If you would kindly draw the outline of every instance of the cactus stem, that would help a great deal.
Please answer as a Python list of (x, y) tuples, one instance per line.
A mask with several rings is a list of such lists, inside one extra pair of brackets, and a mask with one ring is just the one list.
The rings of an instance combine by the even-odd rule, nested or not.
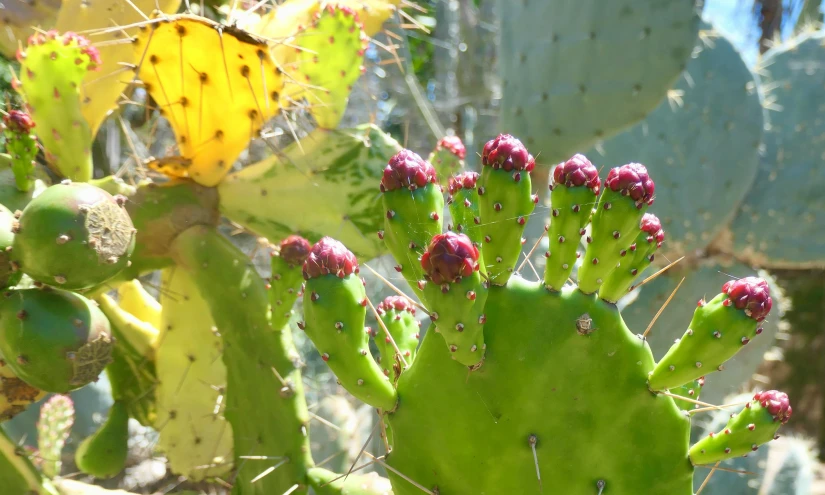
[(670, 302), (685, 280), (686, 277), (682, 277), (681, 281), (677, 285), (668, 298), (653, 318), (643, 334), (641, 339), (646, 339), (648, 334), (659, 317), (664, 310)]

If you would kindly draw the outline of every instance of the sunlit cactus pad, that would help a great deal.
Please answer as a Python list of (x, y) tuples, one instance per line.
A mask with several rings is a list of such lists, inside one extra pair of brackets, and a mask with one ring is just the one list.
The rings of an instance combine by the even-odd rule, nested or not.
[[(557, 166), (552, 174), (549, 243), (545, 275), (526, 278), (530, 266), (522, 262), (522, 229), (535, 204), (529, 185), (534, 159), (517, 137), (501, 135), (484, 145), (481, 175), (450, 181), (451, 211), (458, 220), (451, 231), (442, 232), (443, 191), (432, 165), (407, 149), (390, 159), (380, 183), (385, 228), (381, 235), (396, 258), (397, 270), (411, 283), (431, 324), (416, 354), (407, 351), (420, 330), (414, 319), (388, 313), (386, 301), (375, 309), (380, 329), (364, 329), (365, 315), (376, 307), (367, 297), (356, 257), (341, 243), (328, 237), (315, 244), (304, 266), (304, 321), (299, 324), (346, 389), (381, 412), (386, 428), (389, 472), (395, 495), (489, 493), (640, 494), (693, 495), (694, 469), (712, 468), (715, 462), (749, 452), (774, 438), (778, 427), (791, 417), (788, 395), (777, 391), (759, 392), (722, 430), (690, 447), (690, 427), (702, 378), (723, 371), (723, 364), (756, 337), (773, 304), (767, 281), (752, 276), (725, 282), (694, 308), (693, 318), (680, 322), (685, 333), (657, 364), (647, 342), (658, 335), (627, 327), (615, 302), (633, 287), (667, 238), (658, 218), (647, 210), (661, 194), (644, 164), (631, 163), (610, 169), (602, 183), (597, 166), (580, 154)], [(468, 219), (455, 213), (462, 208), (479, 213), (481, 235), (474, 239), (457, 229)], [(378, 366), (369, 352), (369, 335), (379, 342), (382, 366)], [(581, 262), (576, 283), (567, 279), (579, 257)], [(566, 247), (581, 242), (587, 247), (584, 253)], [(398, 301), (402, 309), (418, 303)]]

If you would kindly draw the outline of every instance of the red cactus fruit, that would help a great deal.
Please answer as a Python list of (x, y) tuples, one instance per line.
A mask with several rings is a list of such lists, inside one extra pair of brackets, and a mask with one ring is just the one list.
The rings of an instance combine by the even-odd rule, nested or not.
[(657, 242), (657, 248), (660, 247), (665, 238), (665, 234), (662, 228), (660, 220), (654, 214), (646, 213), (643, 217), (640, 223), (640, 229), (645, 233), (649, 234), (647, 238), (648, 243)]
[(309, 241), (298, 235), (291, 235), (280, 242), (280, 257), (289, 264), (295, 266), (302, 265), (308, 257), (312, 246)]
[(436, 152), (445, 149), (460, 159), (464, 159), (466, 155), (466, 149), (461, 139), (457, 136), (446, 136), (439, 140), (436, 147)]
[(303, 277), (307, 280), (330, 274), (343, 278), (353, 273), (359, 273), (359, 269), (357, 260), (353, 253), (348, 250), (342, 243), (329, 237), (324, 237), (313, 246), (303, 266)]
[(479, 250), (466, 235), (449, 232), (434, 236), (421, 260), (421, 264), (427, 279), (436, 284), (441, 284), (460, 281), (462, 277), (467, 277), (479, 269)]
[(610, 189), (623, 195), (629, 195), (636, 203), (639, 208), (644, 204), (652, 205), (654, 200), (655, 184), (649, 176), (645, 166), (638, 163), (631, 163), (611, 169), (605, 183)]
[(601, 181), (598, 175), (598, 171), (594, 165), (582, 154), (576, 154), (565, 162), (556, 166), (553, 172), (553, 176), (555, 184), (563, 184), (567, 187), (576, 187), (585, 186), (591, 189), (597, 196), (600, 190)]
[(792, 414), (792, 409), (787, 394), (774, 390), (762, 392), (754, 394), (753, 400), (757, 401), (773, 416), (775, 421), (779, 421), (783, 424), (787, 423)]
[(482, 162), (484, 166), (490, 166), (496, 169), (501, 168), (508, 172), (515, 170), (531, 172), (535, 165), (535, 161), (521, 141), (508, 134), (501, 134), (486, 143), (483, 149), (482, 156)]
[(381, 315), (392, 309), (399, 311), (407, 311), (415, 315), (415, 307), (410, 302), (408, 298), (396, 295), (392, 295), (385, 298), (377, 307), (377, 312)]
[(13, 132), (29, 134), (36, 125), (29, 114), (25, 112), (17, 110), (11, 110), (7, 115), (3, 117), (3, 122), (8, 129)]
[(436, 183), (436, 172), (433, 166), (428, 162), (424, 160), (417, 154), (407, 149), (403, 149), (391, 158), (388, 164), (384, 170), (380, 186), (381, 192), (386, 192), (404, 188), (412, 190), (425, 186), (429, 183)]
[(747, 277), (737, 280), (732, 280), (725, 283), (722, 288), (723, 293), (727, 294), (729, 298), (723, 303), (727, 306), (732, 304), (738, 309), (743, 309), (747, 316), (759, 322), (763, 321), (771, 310), (772, 304), (772, 300), (770, 296), (770, 288), (765, 280), (757, 277)]
[(448, 188), (450, 195), (454, 195), (459, 189), (475, 189), (479, 178), (479, 174), (475, 172), (465, 172), (450, 178)]

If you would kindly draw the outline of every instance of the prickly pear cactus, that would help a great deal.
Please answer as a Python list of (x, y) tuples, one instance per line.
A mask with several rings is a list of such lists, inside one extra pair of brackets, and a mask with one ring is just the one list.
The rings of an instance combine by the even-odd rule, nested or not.
[[(134, 45), (135, 52), (142, 61), (139, 75), (149, 93), (162, 109), (174, 130), (181, 158), (177, 167), (166, 167), (161, 170), (169, 175), (189, 178), (201, 185), (215, 186), (229, 173), (238, 156), (258, 134), (266, 122), (278, 112), (284, 76), (269, 53), (267, 42), (243, 31), (216, 24), (204, 18), (187, 15), (181, 15), (143, 28)], [(169, 51), (170, 45), (178, 48)]]
[[(387, 460), (395, 494), (432, 493), (542, 493), (544, 485), (569, 494), (618, 493), (693, 494), (693, 468), (742, 454), (771, 440), (792, 412), (785, 394), (774, 391), (762, 392), (746, 405), (722, 432), (689, 447), (690, 416), (701, 411), (684, 412), (675, 402), (695, 400), (672, 392), (707, 375), (709, 379), (754, 336), (773, 305), (766, 281), (751, 276), (724, 284), (719, 294), (695, 308), (692, 319), (681, 322), (686, 334), (656, 363), (644, 335), (633, 335), (610, 297), (626, 292), (664, 238), (657, 218), (646, 212), (657, 190), (644, 165), (633, 163), (611, 169), (602, 185), (595, 167), (582, 155), (562, 164), (552, 183), (553, 213), (549, 223), (560, 222), (569, 239), (551, 238), (544, 280), (526, 280), (517, 265), (522, 247), (520, 214), (529, 214), (531, 157), (520, 141), (510, 136), (500, 136), (486, 145), (482, 157), (485, 167), (472, 200), (479, 201), (482, 224), (501, 217), (501, 229), (489, 231), (477, 247), (467, 235), (451, 231), (417, 242), (398, 263), (416, 263), (421, 275), (417, 285), (432, 324), (412, 362), (393, 383), (371, 357), (363, 329), (368, 301), (356, 258), (339, 242), (327, 237), (315, 244), (304, 268), (304, 329), (345, 388), (382, 412), (390, 441)], [(406, 192), (409, 201), (384, 199), (385, 212), (403, 209), (410, 218), (430, 218), (439, 191), (426, 190), (435, 182), (430, 165), (402, 150), (403, 159), (391, 159), (380, 188), (383, 192)], [(386, 224), (396, 239), (419, 237), (423, 229), (410, 221)], [(580, 255), (583, 263), (577, 274), (578, 283), (554, 286), (545, 282), (565, 273)], [(554, 247), (584, 238), (587, 248), (583, 254)], [(615, 415), (601, 413), (607, 403), (612, 411), (621, 411), (622, 427), (617, 429)], [(408, 324), (403, 338), (410, 338), (418, 326)], [(444, 449), (443, 445), (467, 445), (467, 449)], [(485, 259), (487, 274), (482, 274), (479, 259)], [(387, 187), (387, 177), (400, 187)], [(394, 358), (402, 361), (400, 344)], [(479, 464), (479, 458), (497, 461)]]
[(719, 35), (710, 25), (702, 23), (699, 42), (682, 76), (664, 101), (641, 122), (632, 128), (600, 144), (589, 155), (600, 154), (599, 163), (609, 167), (635, 159), (649, 165), (649, 171), (657, 177), (657, 184), (669, 191), (667, 198), (657, 203), (658, 215), (669, 239), (663, 248), (671, 258), (705, 247), (725, 228), (735, 213), (735, 209), (752, 185), (756, 174), (763, 127), (763, 107), (757, 80), (747, 67), (730, 41)]
[(135, 243), (135, 229), (129, 216), (124, 207), (126, 197), (114, 196), (91, 184), (66, 182), (49, 187), (25, 208), (14, 228), (15, 235), (12, 247), (11, 263), (17, 268), (39, 282), (73, 290), (86, 289), (104, 282), (123, 270), (127, 265)]
[(730, 228), (730, 237), (722, 247), (764, 267), (800, 268), (825, 265), (825, 258), (820, 250), (825, 240), (822, 235), (825, 216), (821, 212), (825, 204), (820, 188), (825, 181), (825, 170), (821, 165), (823, 143), (820, 137), (825, 130), (825, 124), (817, 115), (818, 108), (810, 102), (821, 101), (825, 93), (825, 71), (818, 62), (825, 53), (823, 46), (825, 32), (804, 35), (766, 53), (760, 67), (770, 103), (770, 124), (766, 129), (764, 138), (765, 154), (759, 165), (757, 180), (745, 198)]
[[(282, 150), (282, 156), (274, 156), (230, 175), (218, 187), (221, 212), (230, 219), (258, 234), (271, 239), (281, 239), (294, 232), (298, 232), (315, 241), (328, 232), (347, 242), (353, 251), (365, 256), (373, 257), (385, 249), (375, 234), (382, 222), (379, 197), (372, 184), (380, 178), (388, 159), (400, 150), (400, 145), (374, 125), (363, 125), (356, 128), (332, 131), (316, 129), (298, 144), (293, 144)], [(312, 198), (326, 198), (322, 203)]]
[(37, 125), (40, 139), (45, 149), (48, 163), (58, 175), (74, 180), (84, 182), (91, 179), (93, 170), (91, 148), (93, 134), (81, 111), (81, 84), (87, 72), (96, 70), (101, 62), (100, 54), (87, 38), (71, 32), (61, 34), (54, 30), (44, 33), (37, 33), (30, 37), (26, 49), (18, 51), (17, 58), (21, 65), (19, 79), (15, 81), (15, 87), (25, 98), (28, 110)]
[(464, 159), (466, 155), (466, 149), (459, 136), (444, 136), (439, 140), (435, 148), (428, 157), (428, 161), (433, 164), (439, 177), (443, 179), (451, 176), (461, 171), (464, 167)]
[(83, 386), (95, 380), (110, 362), (113, 343), (109, 321), (93, 302), (76, 293), (50, 288), (10, 290), (0, 298), (0, 348), (5, 364), (18, 376), (30, 385), (50, 392), (65, 393)]
[(499, 2), (501, 25), (500, 51), (499, 68), (503, 83), (501, 126), (523, 137), (528, 145), (540, 153), (542, 164), (555, 163), (588, 148), (596, 142), (642, 119), (660, 103), (685, 66), (695, 43), (699, 21), (700, 1), (660, 0), (598, 2), (572, 2), (552, 0), (541, 2)]
[(38, 442), (38, 455), (39, 467), (46, 476), (51, 477), (59, 475), (62, 467), (62, 452), (73, 424), (75, 412), (73, 402), (68, 396), (60, 395), (54, 395), (41, 407), (39, 420), (37, 424)]
[[(752, 268), (740, 263), (704, 260), (683, 262), (685, 266), (678, 265), (639, 289), (638, 297), (623, 308), (622, 313), (626, 323), (633, 328), (646, 328), (682, 279), (685, 278), (676, 295), (680, 300), (693, 301), (704, 300), (708, 295), (707, 288), (721, 285), (728, 281), (743, 277), (752, 272)], [(740, 391), (740, 387), (749, 381), (764, 358), (765, 354), (775, 346), (782, 327), (781, 318), (783, 314), (781, 290), (767, 273), (759, 272), (770, 285), (774, 307), (771, 313), (759, 326), (759, 334), (724, 364), (725, 372), (708, 375), (701, 390), (701, 400), (714, 404), (721, 403), (727, 397)], [(654, 355), (663, 355), (674, 341), (683, 335), (683, 322), (690, 318), (693, 308), (683, 305), (669, 304), (659, 315), (651, 329), (649, 344)]]
[(158, 445), (166, 454), (173, 472), (198, 480), (223, 474), (231, 468), (232, 444), (232, 427), (224, 417), (226, 382), (226, 368), (220, 358), (223, 352), (222, 342), (207, 305), (189, 275), (183, 270), (174, 267), (163, 270), (161, 301), (162, 308), (159, 344), (156, 353), (156, 366), (159, 379), (156, 395), (158, 414), (156, 424), (161, 434)]
[(353, 84), (359, 79), (363, 70), (364, 56), (368, 41), (359, 17), (352, 9), (330, 3), (315, 13), (311, 24), (296, 34), (295, 41), (285, 50), (297, 50), (294, 62), (285, 65), (284, 69), (289, 76), (284, 85), (281, 104), (285, 107), (291, 106), (291, 101), (306, 97), (310, 113), (314, 116), (319, 126), (326, 129), (336, 128), (344, 113)]
[(21, 192), (26, 192), (32, 189), (35, 179), (34, 173), (35, 165), (34, 160), (37, 153), (37, 146), (36, 137), (33, 132), (35, 124), (30, 115), (25, 112), (17, 110), (12, 110), (3, 117), (3, 132), (6, 142), (6, 148), (11, 157), (11, 166), (14, 174), (17, 187)]
[(97, 0), (92, 4), (85, 0), (63, 0), (54, 28), (60, 32), (70, 31), (94, 33), (94, 40), (100, 54), (100, 60), (97, 70), (93, 73), (88, 73), (81, 82), (80, 91), (82, 96), (80, 109), (93, 137), (108, 114), (117, 107), (122, 94), (135, 78), (135, 64), (140, 61), (131, 44), (124, 41), (138, 34), (138, 29), (133, 25), (144, 20), (144, 15), (149, 15), (157, 9), (167, 14), (175, 13), (182, 0)]

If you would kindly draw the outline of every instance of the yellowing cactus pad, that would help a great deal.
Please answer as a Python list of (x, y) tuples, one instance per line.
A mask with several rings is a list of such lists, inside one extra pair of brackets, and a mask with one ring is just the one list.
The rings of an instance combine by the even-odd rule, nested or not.
[(283, 75), (271, 57), (266, 42), (234, 27), (219, 25), (205, 19), (187, 15), (182, 15), (144, 28), (135, 45), (141, 61), (139, 77), (174, 130), (182, 159), (179, 167), (163, 167), (164, 173), (190, 178), (203, 186), (215, 186), (224, 178), (239, 155), (258, 134), (267, 120), (276, 114), (283, 85)]

